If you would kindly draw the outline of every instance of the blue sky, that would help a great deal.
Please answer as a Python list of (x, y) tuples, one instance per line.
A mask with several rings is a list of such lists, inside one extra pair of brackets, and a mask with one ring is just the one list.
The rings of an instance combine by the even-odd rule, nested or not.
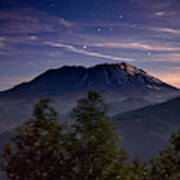
[(10, 0), (0, 0), (0, 90), (4, 90), (9, 88), (20, 82), (27, 81), (50, 68), (57, 68), (66, 65), (78, 65), (91, 66), (100, 63), (116, 63), (124, 61), (143, 69), (161, 79), (176, 86), (180, 87), (180, 0), (82, 0)]

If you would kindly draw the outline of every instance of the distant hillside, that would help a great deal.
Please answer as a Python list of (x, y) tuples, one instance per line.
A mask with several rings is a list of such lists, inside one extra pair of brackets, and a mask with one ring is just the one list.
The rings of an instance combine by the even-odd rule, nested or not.
[(129, 141), (133, 142), (130, 146), (127, 144), (128, 149), (134, 150), (134, 154), (138, 154), (141, 156), (147, 157), (147, 152), (149, 152), (149, 156), (152, 156), (155, 152), (154, 150), (160, 149), (166, 144), (167, 144), (170, 134), (174, 132), (177, 128), (180, 128), (180, 97), (175, 99), (174, 99), (164, 103), (159, 104), (146, 107), (138, 110), (132, 111), (127, 112), (116, 115), (113, 119), (118, 123), (120, 128), (120, 132), (124, 137), (124, 142), (126, 143)]
[(152, 124), (152, 122), (160, 122), (168, 124), (175, 124), (179, 125), (180, 123), (180, 97), (179, 97), (172, 100), (159, 104), (148, 106), (138, 110), (127, 112), (117, 115), (114, 118), (118, 121), (122, 121), (127, 123), (128, 121), (135, 122), (139, 124), (146, 122), (146, 125), (148, 122)]

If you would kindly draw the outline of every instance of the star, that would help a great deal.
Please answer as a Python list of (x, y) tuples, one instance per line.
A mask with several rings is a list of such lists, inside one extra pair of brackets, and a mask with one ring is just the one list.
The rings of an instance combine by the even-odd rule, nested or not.
[(154, 14), (157, 16), (162, 16), (166, 13), (164, 12), (158, 12)]
[(150, 52), (147, 53), (148, 57), (149, 56), (153, 54)]
[(34, 36), (30, 36), (28, 39), (33, 41), (38, 39), (38, 37)]
[(123, 19), (123, 16), (121, 15), (118, 17), (121, 19)]
[(114, 29), (112, 28), (110, 28), (110, 31), (114, 31)]
[(97, 31), (100, 32), (101, 30), (101, 28), (97, 28)]
[(87, 46), (85, 45), (83, 45), (83, 49), (87, 49)]

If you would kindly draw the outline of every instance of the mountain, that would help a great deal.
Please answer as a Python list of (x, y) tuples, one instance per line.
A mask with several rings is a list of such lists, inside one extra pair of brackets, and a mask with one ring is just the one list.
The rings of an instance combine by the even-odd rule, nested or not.
[[(116, 115), (113, 119), (119, 124), (119, 128), (120, 134), (122, 134), (124, 138), (124, 142), (126, 147), (133, 153), (142, 157), (145, 159), (149, 156), (151, 157), (159, 150), (163, 148), (163, 146), (167, 144), (169, 139), (169, 136), (180, 127), (180, 113), (179, 109), (180, 105), (180, 97), (179, 97), (172, 100), (162, 103), (145, 107), (140, 109), (123, 113)], [(126, 143), (130, 141), (133, 143)]]
[(132, 97), (137, 97), (150, 98), (154, 97), (154, 100), (163, 99), (167, 96), (173, 95), (180, 90), (171, 86), (148, 74), (144, 71), (126, 63), (122, 63), (120, 64), (107, 64), (97, 65), (93, 67), (87, 68), (79, 66), (80, 67), (70, 66), (65, 66), (61, 68), (47, 71), (31, 81), (26, 83), (21, 84), (9, 90), (0, 93), (0, 100), (7, 99), (21, 99), (59, 96), (72, 95), (76, 94), (77, 95), (86, 92), (90, 89), (92, 89), (104, 94), (111, 99), (113, 97), (118, 97), (118, 99), (125, 96)]

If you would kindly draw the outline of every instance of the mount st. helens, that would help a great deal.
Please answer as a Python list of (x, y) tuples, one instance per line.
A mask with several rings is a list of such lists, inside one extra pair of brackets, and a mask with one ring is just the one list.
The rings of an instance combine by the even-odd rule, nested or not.
[(107, 64), (97, 65), (93, 67), (87, 68), (79, 66), (78, 67), (72, 66), (65, 66), (61, 68), (48, 71), (29, 82), (21, 84), (9, 90), (0, 93), (0, 99), (21, 99), (47, 97), (61, 96), (72, 95), (72, 96), (84, 93), (91, 89), (99, 92), (103, 94), (108, 97), (112, 97), (117, 95), (119, 101), (119, 97), (139, 97), (144, 98), (155, 97), (153, 101), (157, 100), (157, 97), (164, 100), (164, 98), (177, 93), (179, 90), (176, 88), (171, 86), (148, 74), (144, 71), (126, 63), (122, 63), (120, 64)]

